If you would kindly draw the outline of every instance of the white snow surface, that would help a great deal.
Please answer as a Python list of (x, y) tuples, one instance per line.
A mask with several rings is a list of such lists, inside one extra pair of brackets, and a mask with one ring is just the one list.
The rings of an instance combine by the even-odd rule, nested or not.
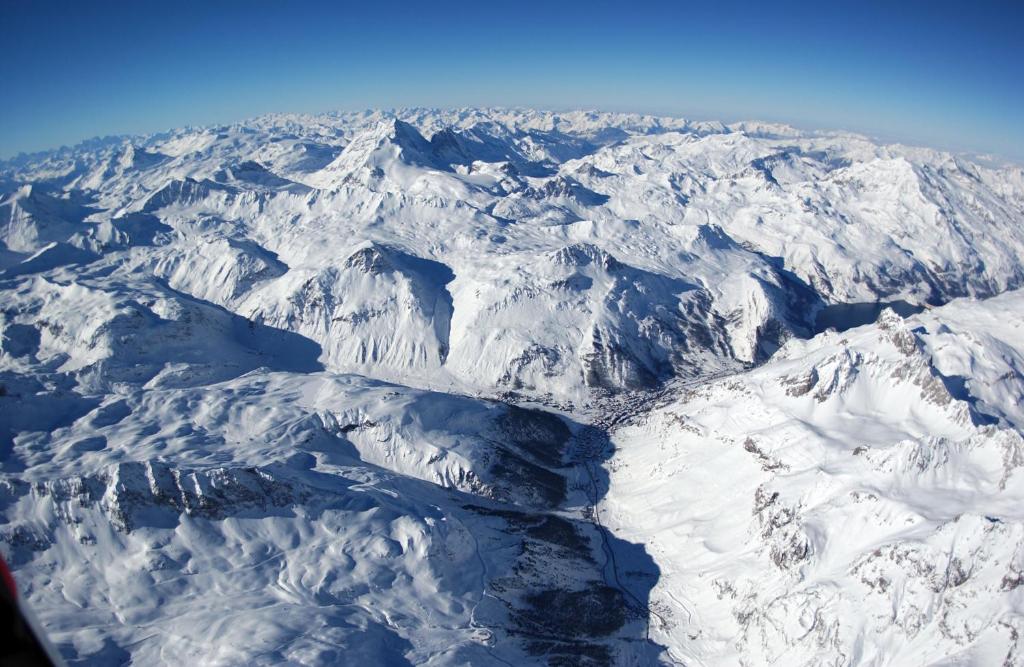
[(1024, 479), (1024, 168), (862, 138), (759, 123), (722, 124), (627, 114), (488, 109), (410, 111), (268, 116), (230, 125), (92, 142), (0, 164), (0, 547), (28, 601), (69, 663), (82, 665), (461, 664), (1024, 665)]
[(615, 433), (610, 492), (600, 508), (605, 520), (622, 539), (644, 541), (661, 570), (650, 603), (659, 612), (651, 633), (677, 661), (687, 664), (1016, 665), (1024, 661), (1019, 635), (1024, 622), (1021, 572), (1024, 567), (1024, 442), (1020, 415), (1024, 345), (1024, 293), (1015, 291), (981, 302), (964, 299), (905, 320), (887, 309), (878, 324), (789, 343), (761, 368), (687, 390)]

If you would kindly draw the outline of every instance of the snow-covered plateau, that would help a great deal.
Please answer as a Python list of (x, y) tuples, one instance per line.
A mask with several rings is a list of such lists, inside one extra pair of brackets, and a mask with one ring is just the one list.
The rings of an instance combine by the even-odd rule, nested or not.
[(403, 111), (269, 116), (233, 125), (100, 140), (0, 163), (0, 548), (36, 617), (70, 665), (1024, 665), (1024, 168), (1008, 163), (771, 124), (726, 124), (600, 112), (411, 109)]

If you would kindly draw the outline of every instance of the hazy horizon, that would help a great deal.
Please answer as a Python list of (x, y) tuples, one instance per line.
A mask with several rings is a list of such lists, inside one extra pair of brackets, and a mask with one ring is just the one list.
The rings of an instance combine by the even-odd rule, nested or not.
[(1024, 129), (1019, 121), (1024, 94), (1019, 65), (1024, 53), (1018, 38), (1023, 10), (1008, 3), (990, 2), (967, 9), (951, 3), (910, 3), (895, 8), (879, 5), (846, 9), (796, 2), (763, 7), (731, 2), (711, 7), (656, 3), (633, 4), (627, 13), (611, 4), (568, 3), (552, 8), (530, 3), (468, 10), (457, 3), (342, 7), (318, 3), (284, 6), (229, 1), (210, 6), (187, 2), (171, 10), (155, 2), (122, 7), (115, 4), (16, 3), (0, 11), (10, 36), (1, 47), (0, 72), (10, 92), (0, 112), (0, 158), (69, 146), (94, 137), (149, 134), (173, 128), (229, 123), (267, 114), (414, 107), (511, 107), (629, 111), (707, 120), (784, 122), (804, 129), (848, 131), (905, 144), (1024, 160)]
[(0, 161), (12, 161), (24, 156), (30, 156), (70, 149), (96, 141), (101, 142), (145, 138), (188, 128), (201, 129), (242, 124), (255, 119), (277, 115), (317, 116), (338, 113), (399, 113), (405, 110), (418, 110), (456, 111), (462, 109), (521, 110), (557, 113), (589, 112), (602, 113), (620, 113), (679, 119), (697, 122), (720, 122), (726, 125), (745, 123), (784, 124), (800, 131), (860, 135), (882, 144), (896, 144), (912, 147), (936, 150), (980, 158), (991, 158), (1024, 166), (1024, 155), (1017, 157), (995, 151), (981, 151), (969, 148), (908, 140), (862, 128), (816, 126), (812, 124), (791, 121), (781, 118), (730, 117), (726, 115), (703, 114), (697, 113), (692, 114), (655, 110), (636, 110), (625, 108), (574, 107), (553, 107), (514, 105), (484, 105), (438, 106), (410, 105), (395, 107), (342, 107), (313, 111), (269, 111), (260, 114), (201, 123), (183, 123), (178, 125), (156, 128), (147, 131), (114, 133), (84, 137), (73, 141), (10, 154), (0, 154)]

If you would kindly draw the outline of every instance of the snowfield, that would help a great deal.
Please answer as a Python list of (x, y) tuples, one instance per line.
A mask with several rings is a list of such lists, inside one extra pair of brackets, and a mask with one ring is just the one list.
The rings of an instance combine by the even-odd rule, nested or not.
[(0, 548), (33, 610), (70, 664), (407, 665), (1024, 665), (1024, 170), (1020, 166), (779, 125), (714, 123), (597, 112), (414, 110), (264, 117), (238, 124), (101, 140), (0, 164)]
[[(1024, 527), (1022, 509), (1024, 450), (1019, 412), (1024, 354), (1024, 293), (1014, 292), (982, 302), (961, 300), (905, 321), (888, 309), (877, 324), (788, 343), (766, 365), (744, 374), (710, 383), (677, 396), (616, 433), (610, 492), (601, 508), (615, 533), (628, 541), (643, 540), (662, 572), (651, 598), (662, 619), (652, 627), (653, 636), (684, 664), (1022, 664), (1021, 646)], [(991, 352), (964, 363), (965, 352), (980, 342)]]

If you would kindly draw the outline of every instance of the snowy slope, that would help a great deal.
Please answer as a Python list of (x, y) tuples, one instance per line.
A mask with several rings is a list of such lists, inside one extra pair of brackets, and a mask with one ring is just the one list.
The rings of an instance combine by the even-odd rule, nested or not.
[(101, 140), (0, 164), (0, 546), (37, 613), (68, 659), (81, 664), (337, 664), (655, 664), (659, 662), (892, 664), (952, 660), (984, 664), (1016, 651), (1020, 434), (1024, 418), (1019, 292), (1024, 276), (1024, 171), (940, 152), (759, 123), (725, 124), (626, 114), (488, 109), (270, 115), (231, 125)]
[[(987, 296), (1020, 284), (1024, 179), (1019, 168), (991, 169), (944, 153), (872, 144), (857, 136), (805, 136), (783, 126), (729, 127), (626, 115), (492, 111), (430, 112), (413, 110), (392, 117), (377, 113), (313, 117), (269, 117), (243, 125), (180, 131), (96, 150), (68, 151), (7, 168), (11, 183), (37, 183), (6, 195), (8, 262), (53, 240), (101, 253), (121, 270), (142, 270), (170, 280), (174, 288), (225, 307), (245, 317), (292, 329), (321, 343), (328, 367), (408, 381), (483, 389), (549, 386), (555, 393), (579, 396), (579, 386), (645, 386), (683, 372), (727, 340), (733, 360), (761, 361), (790, 335), (807, 335), (817, 309), (826, 304), (902, 299), (934, 305), (962, 295)], [(349, 257), (368, 243), (407, 264), (355, 288)], [(575, 272), (577, 247), (610, 256), (623, 275), (589, 276), (602, 262)], [(635, 312), (634, 289), (651, 295), (668, 316)], [(657, 329), (643, 350), (631, 342), (649, 323)], [(481, 375), (459, 364), (482, 354), (488, 370)], [(324, 159), (290, 161), (315, 142)], [(375, 331), (400, 329), (384, 347)], [(82, 200), (77, 209), (56, 219), (53, 211)], [(340, 303), (339, 291), (355, 296), (350, 305)], [(684, 336), (688, 355), (677, 351)]]
[(601, 510), (623, 539), (644, 538), (662, 573), (651, 597), (660, 615), (653, 634), (681, 662), (701, 664), (1018, 664), (1024, 657), (1017, 638), (1024, 621), (1024, 600), (1017, 590), (1024, 561), (1024, 440), (1019, 415), (1021, 374), (1018, 365), (1024, 346), (1024, 293), (1014, 292), (982, 302), (959, 301), (907, 320), (887, 310), (878, 324), (789, 344), (763, 367), (691, 390), (616, 433), (610, 493)]
[[(570, 522), (562, 520), (562, 533), (519, 535), (544, 521), (542, 510), (559, 499), (559, 477), (536, 464), (526, 448), (548, 443), (545, 430), (564, 428), (559, 420), (476, 400), (420, 392), (357, 378), (258, 371), (221, 383), (192, 388), (133, 390), (78, 409), (80, 417), (47, 433), (26, 433), (15, 443), (13, 456), (29, 469), (4, 481), (5, 550), (40, 618), (69, 658), (114, 665), (129, 657), (138, 664), (200, 662), (211, 664), (349, 663), (358, 658), (378, 664), (489, 662), (494, 636), (510, 624), (508, 609), (484, 597), (484, 587), (499, 577), (570, 587), (600, 578), (588, 565), (589, 547)], [(564, 564), (535, 572), (515, 559), (518, 548), (561, 550)], [(515, 661), (525, 660), (522, 647), (505, 639), (498, 654)], [(531, 609), (510, 592), (504, 596), (513, 611)], [(532, 512), (516, 523), (515, 506)], [(11, 387), (4, 401), (18, 400)]]

